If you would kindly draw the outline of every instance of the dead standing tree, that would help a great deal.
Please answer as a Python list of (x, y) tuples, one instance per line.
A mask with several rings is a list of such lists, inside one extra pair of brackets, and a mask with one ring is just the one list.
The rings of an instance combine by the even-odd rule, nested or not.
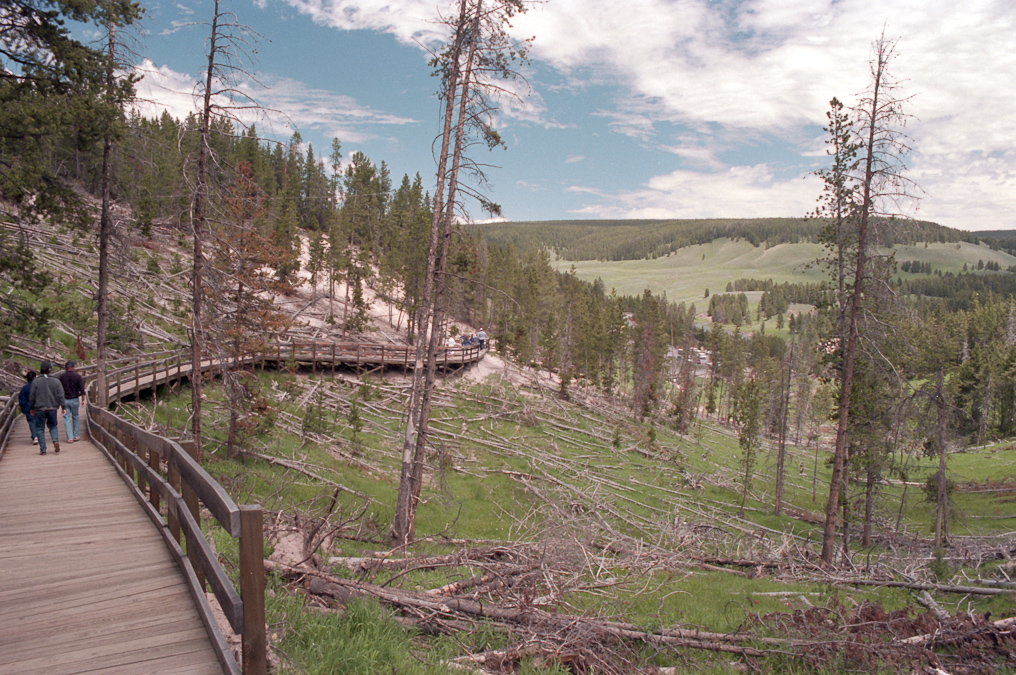
[(250, 28), (240, 23), (236, 14), (220, 10), (220, 0), (215, 0), (207, 48), (207, 67), (204, 80), (199, 84), (201, 103), (199, 122), (199, 145), (194, 185), (191, 217), (193, 238), (191, 351), (192, 355), (191, 387), (192, 391), (192, 433), (199, 462), (202, 455), (201, 405), (202, 389), (201, 365), (204, 355), (203, 307), (205, 303), (204, 274), (204, 241), (207, 230), (207, 215), (210, 204), (210, 166), (215, 160), (210, 140), (213, 129), (212, 119), (244, 126), (239, 117), (240, 111), (262, 111), (247, 94), (240, 89), (241, 82), (252, 80), (248, 66), (258, 37)]
[(259, 223), (265, 216), (266, 197), (253, 178), (250, 162), (240, 162), (231, 181), (225, 185), (218, 217), (207, 232), (215, 246), (208, 257), (206, 284), (209, 290), (206, 302), (211, 310), (207, 330), (223, 370), (224, 401), (230, 413), (227, 437), (227, 457), (234, 459), (240, 456), (240, 440), (265, 429), (271, 420), (256, 379), (244, 366), (265, 350), (268, 344), (288, 330), (291, 323), (288, 313), (278, 311), (273, 300), (277, 292), (286, 290), (286, 285), (276, 279), (273, 271), (282, 264), (286, 253), (260, 231)]
[(512, 17), (527, 10), (525, 0), (459, 0), (456, 14), (446, 22), (451, 29), (451, 38), (444, 49), (435, 55), (431, 62), (441, 77), (440, 95), (443, 101), (443, 127), (437, 161), (437, 181), (434, 196), (427, 262), (418, 324), (414, 372), (405, 429), (399, 491), (392, 527), (392, 540), (399, 545), (407, 545), (414, 538), (416, 509), (422, 487), (431, 397), (436, 375), (436, 359), (439, 337), (441, 295), (444, 288), (450, 235), (456, 212), (463, 210), (461, 192), (477, 199), (488, 213), (499, 213), (500, 208), (462, 185), (459, 176), (464, 166), (480, 184), (484, 182), (483, 167), (464, 156), (464, 148), (480, 141), (492, 149), (503, 144), (491, 124), (498, 98), (517, 95), (505, 84), (519, 79), (513, 67), (517, 61), (524, 60), (527, 42), (517, 42), (507, 33)]
[(130, 71), (137, 52), (124, 48), (124, 40), (117, 29), (131, 24), (139, 18), (141, 10), (140, 5), (126, 0), (119, 0), (102, 4), (102, 11), (105, 15), (106, 65), (103, 96), (109, 118), (108, 125), (103, 137), (103, 147), (101, 167), (101, 197), (98, 284), (96, 308), (97, 320), (97, 392), (99, 405), (106, 406), (108, 397), (108, 388), (106, 384), (106, 363), (108, 356), (107, 336), (108, 316), (109, 243), (113, 229), (112, 210), (111, 203), (113, 155), (125, 103), (133, 98), (136, 77), (132, 75), (121, 77), (118, 72)]
[(870, 271), (870, 249), (874, 243), (872, 231), (876, 221), (898, 213), (902, 202), (911, 199), (911, 182), (903, 176), (905, 165), (903, 159), (908, 152), (907, 137), (901, 132), (909, 117), (902, 111), (907, 99), (896, 96), (900, 83), (889, 75), (888, 69), (895, 55), (896, 41), (887, 39), (883, 33), (873, 44), (873, 54), (870, 61), (870, 86), (853, 111), (861, 136), (861, 175), (854, 178), (854, 192), (858, 195), (853, 286), (845, 316), (846, 321), (837, 434), (823, 536), (822, 559), (825, 564), (831, 564), (834, 553), (837, 516), (847, 450), (854, 368), (858, 349), (858, 328), (866, 282)]

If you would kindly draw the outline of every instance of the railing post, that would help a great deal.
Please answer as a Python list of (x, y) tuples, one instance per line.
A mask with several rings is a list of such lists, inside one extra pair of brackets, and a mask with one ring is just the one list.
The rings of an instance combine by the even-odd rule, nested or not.
[[(154, 472), (158, 474), (160, 470), (160, 464), (161, 456), (158, 450), (148, 448), (148, 465)], [(160, 508), (160, 494), (155, 483), (149, 484), (149, 501), (157, 512)]]
[[(172, 488), (181, 494), (181, 480), (177, 463), (174, 459), (172, 453), (168, 457), (167, 466), (168, 482)], [(176, 542), (180, 543), (180, 525), (172, 507), (168, 511), (167, 524), (171, 534)]]
[[(199, 530), (201, 529), (200, 504), (198, 496), (191, 487), (185, 481), (181, 481), (181, 489), (180, 493), (192, 516), (197, 524)], [(204, 575), (201, 569), (200, 564), (196, 556), (196, 547), (191, 546), (191, 542), (187, 542), (187, 554), (190, 559), (202, 591), (206, 588)], [(193, 459), (197, 460), (196, 453), (197, 455), (196, 446), (193, 440), (179, 442), (181, 446)]]
[(265, 611), (265, 577), (263, 555), (263, 516), (261, 507), (257, 505), (240, 505), (241, 533), (239, 545), (240, 553), (240, 592), (243, 605), (242, 660), (242, 671), (244, 675), (265, 675), (267, 671)]
[[(147, 448), (141, 448), (136, 436), (130, 435), (127, 446), (132, 453), (144, 462), (149, 462), (146, 454)], [(140, 468), (135, 472), (136, 476), (135, 482), (142, 494), (148, 492), (149, 486), (148, 482), (143, 471)]]

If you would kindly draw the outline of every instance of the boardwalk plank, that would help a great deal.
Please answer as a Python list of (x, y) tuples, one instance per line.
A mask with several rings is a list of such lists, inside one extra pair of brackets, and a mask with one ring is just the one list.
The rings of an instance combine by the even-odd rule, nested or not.
[(88, 441), (62, 445), (62, 453), (39, 456), (23, 419), (18, 420), (0, 466), (0, 675), (60, 675), (64, 673), (185, 673), (192, 675), (223, 673), (183, 576), (160, 535), (104, 455)]

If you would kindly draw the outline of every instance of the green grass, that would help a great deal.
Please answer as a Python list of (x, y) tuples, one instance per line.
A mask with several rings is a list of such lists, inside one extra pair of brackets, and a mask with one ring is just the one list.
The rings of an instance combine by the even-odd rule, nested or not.
[(439, 663), (440, 659), (451, 654), (450, 649), (433, 649), (425, 655), (414, 640), (415, 633), (397, 623), (389, 611), (372, 602), (357, 600), (350, 602), (341, 616), (307, 611), (298, 597), (276, 592), (268, 606), (268, 621), (272, 634), (272, 639), (292, 661), (279, 672), (312, 675), (331, 675), (338, 672), (347, 675), (376, 675), (382, 673), (396, 673), (410, 675), (445, 675), (449, 667)]
[[(597, 540), (596, 516), (613, 521), (617, 512), (628, 522), (620, 527), (635, 542), (680, 551), (682, 534), (717, 519), (733, 522), (738, 512), (740, 475), (736, 434), (709, 421), (696, 423), (687, 436), (678, 436), (664, 424), (656, 425), (656, 445), (650, 447), (646, 425), (632, 419), (616, 419), (495, 389), (490, 385), (444, 387), (434, 413), (434, 428), (460, 437), (434, 436), (434, 454), (417, 520), (417, 536), (439, 535), (478, 542), (512, 540), (547, 545), (573, 575), (575, 588), (559, 596), (558, 612), (614, 616), (647, 628), (674, 624), (724, 633), (758, 625), (760, 616), (804, 609), (801, 595), (818, 608), (875, 600), (889, 611), (913, 604), (910, 593), (897, 589), (835, 588), (813, 583), (781, 584), (767, 575), (751, 578), (693, 567), (646, 572), (619, 567), (606, 572), (588, 564), (580, 540)], [(358, 607), (349, 619), (306, 611), (298, 601), (281, 593), (273, 601), (283, 649), (304, 672), (369, 672), (382, 658), (400, 664), (399, 672), (427, 673), (448, 655), (503, 646), (506, 634), (494, 628), (471, 635), (465, 645), (422, 639), (391, 620), (381, 608)], [(261, 440), (266, 454), (300, 459), (329, 479), (370, 497), (360, 531), (377, 542), (345, 540), (328, 554), (352, 556), (384, 548), (397, 490), (402, 422), (400, 416), (363, 406), (361, 444), (354, 454), (343, 412), (326, 411), (329, 432), (337, 448), (357, 458), (353, 463), (278, 427)], [(327, 507), (334, 488), (295, 472), (257, 460), (231, 461), (212, 446), (205, 466), (241, 502), (260, 502), (270, 510), (319, 517)], [(745, 515), (747, 522), (772, 530), (772, 539), (799, 535), (816, 548), (822, 527), (773, 512), (774, 455), (770, 447), (763, 451)], [(813, 449), (789, 447), (785, 503), (800, 510), (821, 514), (828, 492), (828, 450), (819, 452), (816, 494), (812, 496)], [(952, 533), (1010, 532), (1011, 521), (992, 517), (1008, 514), (1008, 503), (997, 495), (956, 494)], [(1011, 477), (1016, 446), (1003, 444), (949, 455), (950, 475), (957, 482)], [(927, 536), (934, 522), (934, 510), (918, 486), (908, 486), (901, 522), (908, 533)], [(467, 570), (452, 568), (407, 573), (392, 582), (401, 588), (427, 590), (461, 579)], [(948, 596), (939, 599), (951, 611), (991, 611), (1002, 617), (1016, 611), (1010, 596), (964, 599)], [(177, 396), (161, 389), (154, 420), (184, 426), (191, 392), (185, 387)], [(267, 373), (261, 375), (264, 391), (298, 389), (312, 381), (330, 389), (329, 377)], [(214, 382), (207, 387), (206, 432), (211, 441), (224, 438), (220, 389)], [(882, 485), (881, 523), (894, 523), (904, 486)], [(335, 521), (354, 517), (364, 505), (360, 497), (341, 491)], [(687, 672), (731, 672), (723, 658), (695, 656)], [(921, 483), (938, 467), (935, 458), (913, 458), (908, 480)], [(227, 559), (227, 570), (235, 575), (235, 542), (213, 531), (217, 550)], [(299, 426), (303, 414), (290, 396), (277, 407)], [(416, 553), (447, 553), (455, 549), (434, 541), (413, 548)], [(541, 423), (531, 427), (511, 407), (539, 410)], [(644, 657), (670, 666), (685, 663), (666, 650)], [(322, 652), (340, 650), (356, 655), (354, 665)], [(637, 448), (639, 452), (618, 452), (611, 440), (620, 429), (622, 448)], [(873, 561), (892, 552), (877, 548), (862, 554)], [(364, 617), (380, 625), (373, 634), (360, 625)], [(544, 501), (550, 497), (567, 515), (566, 521)], [(380, 572), (371, 580), (382, 584), (394, 575)], [(347, 569), (337, 566), (332, 573), (349, 577)], [(510, 476), (508, 471), (531, 476), (524, 480)]]
[[(778, 283), (819, 283), (828, 281), (828, 277), (821, 267), (810, 264), (826, 254), (822, 246), (810, 243), (782, 244), (769, 248), (753, 246), (745, 240), (716, 239), (709, 244), (685, 247), (670, 255), (651, 260), (637, 260), (613, 262), (555, 260), (552, 265), (561, 270), (574, 268), (578, 277), (588, 281), (602, 279), (607, 289), (615, 289), (621, 295), (639, 296), (646, 288), (655, 293), (665, 293), (671, 302), (695, 303), (700, 313), (707, 308), (706, 289), (712, 294), (724, 292), (727, 283), (741, 278), (770, 279)], [(1003, 270), (1016, 263), (1016, 257), (984, 246), (963, 242), (950, 244), (935, 244), (894, 247), (897, 262), (909, 261), (930, 262), (935, 270), (960, 274), (965, 263), (972, 272), (980, 260), (999, 263)], [(753, 320), (760, 293), (749, 294)], [(925, 276), (899, 272), (899, 277), (905, 280)], [(776, 324), (772, 320), (765, 330), (772, 333)]]

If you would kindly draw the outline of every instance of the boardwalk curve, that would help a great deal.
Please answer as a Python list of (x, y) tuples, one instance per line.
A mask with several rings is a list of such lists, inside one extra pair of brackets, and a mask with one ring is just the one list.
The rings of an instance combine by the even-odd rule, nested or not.
[[(205, 579), (244, 645), (243, 673), (264, 673), (264, 613), (260, 507), (237, 506), (180, 445), (142, 430), (89, 403), (83, 408), (82, 441), (61, 443), (63, 452), (40, 455), (12, 397), (0, 411), (0, 675), (56, 675), (75, 673), (239, 674), (240, 669), (214, 620), (204, 592)], [(369, 371), (388, 367), (415, 368), (415, 348), (393, 345), (306, 342), (274, 344), (262, 354), (244, 359), (247, 364), (297, 365), (323, 369), (350, 366)], [(144, 357), (146, 362), (114, 364), (108, 375), (110, 402), (171, 381), (190, 378), (192, 367), (184, 352), (164, 352)], [(241, 591), (234, 590), (201, 534), (199, 500), (231, 535), (241, 540)], [(471, 347), (440, 348), (437, 365), (445, 370), (467, 366), (482, 359), (487, 350)], [(223, 364), (208, 358), (201, 371), (216, 372)], [(185, 538), (187, 555), (179, 545)]]
[(91, 672), (220, 674), (224, 671), (184, 576), (162, 538), (103, 452), (86, 439), (72, 444), (61, 442), (62, 453), (39, 455), (23, 416), (15, 421), (0, 466), (0, 675), (83, 673)]

